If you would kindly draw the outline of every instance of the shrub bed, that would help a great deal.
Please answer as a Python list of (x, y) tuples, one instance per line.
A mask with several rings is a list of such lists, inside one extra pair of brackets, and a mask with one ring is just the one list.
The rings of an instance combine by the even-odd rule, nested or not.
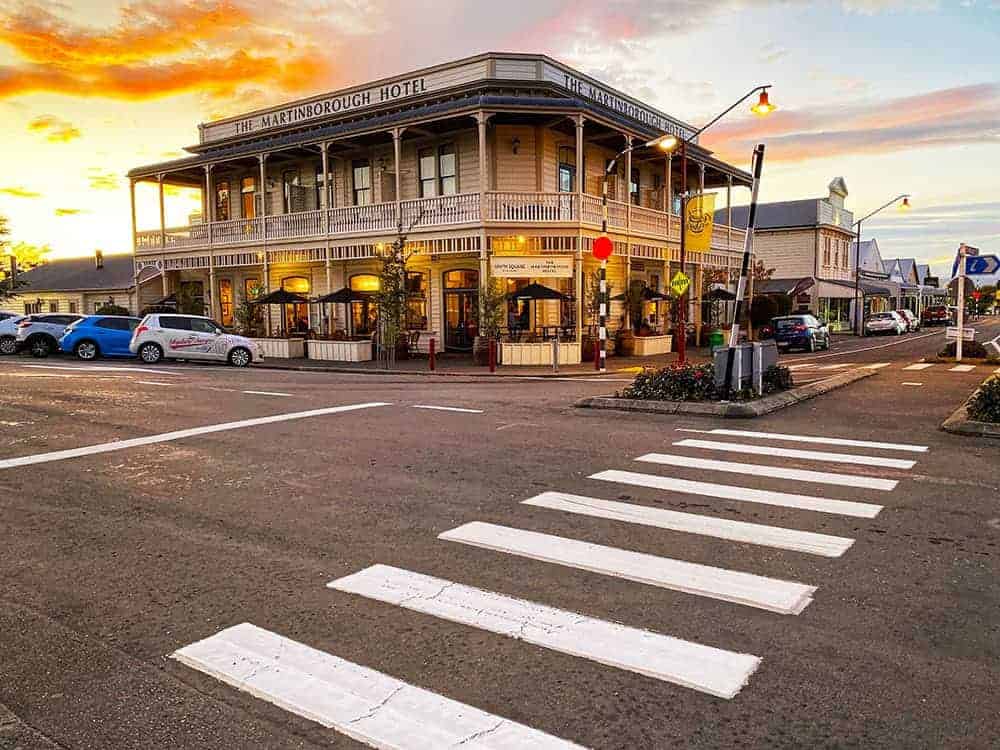
[(967, 407), (969, 417), (976, 421), (994, 423), (1000, 423), (1000, 377), (994, 375), (984, 383), (970, 401)]
[[(967, 341), (963, 343), (963, 357), (985, 359), (991, 356), (991, 352), (980, 342), (976, 341)], [(944, 358), (954, 358), (956, 355), (956, 342), (949, 342), (939, 353), (938, 356)]]
[[(699, 402), (721, 400), (723, 393), (715, 384), (714, 366), (710, 364), (695, 365), (691, 364), (679, 365), (675, 364), (662, 369), (643, 372), (636, 376), (632, 384), (618, 393), (618, 397), (628, 399)], [(765, 395), (788, 389), (793, 386), (792, 374), (786, 367), (773, 366), (765, 371), (763, 378)], [(747, 400), (754, 397), (751, 391), (746, 390), (733, 395), (734, 400)]]

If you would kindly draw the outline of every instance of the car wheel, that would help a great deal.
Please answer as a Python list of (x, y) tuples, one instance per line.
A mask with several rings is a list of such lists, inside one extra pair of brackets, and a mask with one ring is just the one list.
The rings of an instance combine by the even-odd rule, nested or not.
[(814, 337), (810, 337), (808, 341), (807, 350), (810, 353), (814, 353), (816, 350), (816, 342)]
[(241, 368), (249, 366), (252, 360), (252, 356), (249, 350), (244, 347), (236, 347), (229, 352), (228, 359), (230, 365)]
[(79, 359), (88, 361), (96, 359), (99, 354), (99, 349), (96, 343), (88, 340), (79, 342), (74, 348), (74, 352)]
[(33, 357), (38, 358), (43, 358), (48, 357), (52, 349), (52, 347), (46, 336), (37, 336), (29, 343), (29, 350)]
[(5, 355), (13, 355), (16, 351), (16, 339), (12, 336), (4, 336), (0, 338), (0, 354)]
[(146, 364), (156, 364), (160, 362), (163, 357), (163, 350), (158, 344), (151, 342), (147, 342), (140, 346), (137, 353), (142, 362)]

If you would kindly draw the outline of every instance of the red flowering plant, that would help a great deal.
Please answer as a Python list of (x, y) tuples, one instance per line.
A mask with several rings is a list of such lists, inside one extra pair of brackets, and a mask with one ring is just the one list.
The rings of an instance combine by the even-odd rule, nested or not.
[(618, 394), (620, 398), (647, 400), (696, 401), (716, 400), (720, 397), (715, 385), (714, 368), (712, 364), (693, 365), (689, 363), (682, 365), (676, 363), (662, 369), (645, 371), (637, 375), (633, 383)]

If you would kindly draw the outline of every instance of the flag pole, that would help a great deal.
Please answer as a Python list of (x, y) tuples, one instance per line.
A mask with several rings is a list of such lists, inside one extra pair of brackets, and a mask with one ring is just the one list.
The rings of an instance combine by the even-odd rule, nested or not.
[(745, 237), (740, 278), (737, 286), (736, 297), (728, 347), (724, 388), (724, 392), (729, 398), (732, 388), (732, 377), (736, 348), (739, 342), (740, 321), (745, 295), (757, 213), (758, 197), (765, 148), (764, 144), (758, 144), (754, 151), (753, 176), (752, 191)]

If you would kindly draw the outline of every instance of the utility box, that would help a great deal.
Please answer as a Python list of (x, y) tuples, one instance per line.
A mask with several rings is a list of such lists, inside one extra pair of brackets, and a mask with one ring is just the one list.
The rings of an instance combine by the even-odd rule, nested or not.
[[(777, 364), (778, 360), (777, 345), (772, 341), (758, 342), (737, 345), (734, 352), (732, 378), (730, 388), (735, 392), (750, 388), (759, 396), (763, 390), (763, 374), (768, 368)], [(722, 348), (714, 351), (715, 384), (720, 388), (724, 386), (729, 348)]]

